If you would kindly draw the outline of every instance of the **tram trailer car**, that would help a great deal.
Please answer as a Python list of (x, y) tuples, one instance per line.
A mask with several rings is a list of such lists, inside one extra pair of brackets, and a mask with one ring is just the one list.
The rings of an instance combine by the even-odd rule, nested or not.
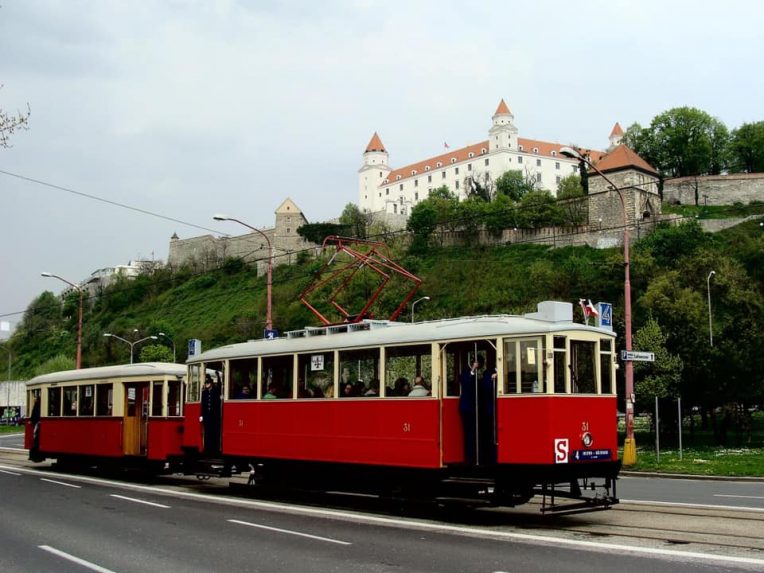
[[(210, 350), (190, 359), (182, 445), (189, 458), (235, 468), (254, 468), (258, 482), (395, 494), (427, 495), (445, 500), (468, 499), (501, 505), (515, 506), (543, 494), (542, 511), (601, 509), (618, 502), (614, 486), (621, 464), (617, 456), (616, 361), (614, 332), (573, 322), (572, 304), (549, 301), (539, 304), (537, 313), (459, 318), (409, 324), (374, 320), (290, 332), (280, 339), (251, 341)], [(560, 506), (554, 500), (561, 497), (578, 501)]]
[[(158, 470), (170, 463), (178, 465), (183, 454), (182, 443), (183, 420), (182, 415), (185, 365), (166, 363), (141, 363), (64, 371), (38, 376), (27, 382), (28, 401), (30, 413), (25, 430), (25, 445), (33, 460), (56, 459), (60, 464), (73, 463), (120, 467), (136, 467)], [(37, 429), (34, 423), (38, 419)]]

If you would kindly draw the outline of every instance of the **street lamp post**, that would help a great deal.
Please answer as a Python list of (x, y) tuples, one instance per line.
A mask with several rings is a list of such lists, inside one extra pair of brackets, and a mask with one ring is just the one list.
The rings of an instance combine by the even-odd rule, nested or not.
[(414, 322), (414, 318), (415, 308), (416, 304), (422, 301), (429, 301), (431, 297), (427, 296), (425, 296), (418, 299), (412, 303), (411, 316), (411, 320), (412, 324)]
[(271, 241), (264, 232), (238, 219), (224, 215), (219, 214), (212, 217), (217, 221), (232, 221), (240, 224), (261, 235), (266, 241), (268, 249), (268, 256), (267, 277), (266, 281), (267, 287), (266, 326), (266, 330), (272, 330), (272, 275), (273, 253)]
[(710, 281), (712, 277), (716, 274), (714, 270), (711, 270), (707, 277), (707, 288), (708, 304), (709, 326), (709, 338), (710, 346), (713, 347), (713, 340), (712, 317), (711, 294), (710, 289)]
[[(628, 216), (622, 190), (607, 177), (587, 158), (571, 147), (564, 147), (559, 150), (562, 155), (582, 161), (605, 180), (618, 195), (621, 204), (623, 215), (623, 242), (624, 264), (624, 309), (625, 331), (625, 348), (628, 353), (632, 350), (632, 328), (631, 305), (629, 238)], [(626, 438), (624, 444), (623, 465), (634, 465), (636, 461), (636, 445), (634, 435), (634, 406), (635, 398), (634, 393), (633, 364), (631, 360), (626, 360), (624, 376), (625, 380), (626, 418)]]
[(133, 364), (134, 356), (134, 347), (138, 344), (145, 341), (150, 339), (157, 340), (157, 336), (153, 335), (142, 338), (133, 342), (119, 336), (115, 335), (111, 333), (104, 333), (103, 336), (106, 337), (111, 337), (126, 343), (130, 346), (130, 363)]
[(176, 349), (174, 341), (167, 334), (163, 332), (158, 332), (158, 336), (166, 338), (171, 344), (172, 345), (173, 357), (173, 362), (177, 361), (176, 360)]
[(82, 333), (83, 311), (84, 292), (81, 287), (57, 275), (43, 271), (40, 276), (51, 278), (56, 278), (69, 285), (79, 292), (79, 308), (78, 323), (77, 340), (76, 363), (76, 370), (81, 368)]

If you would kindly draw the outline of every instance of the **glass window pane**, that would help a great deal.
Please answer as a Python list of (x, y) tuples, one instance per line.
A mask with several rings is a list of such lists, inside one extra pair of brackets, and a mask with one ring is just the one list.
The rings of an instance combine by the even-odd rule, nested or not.
[(615, 394), (613, 371), (613, 362), (612, 345), (613, 341), (610, 339), (600, 339), (600, 361), (601, 383), (601, 393), (606, 394)]
[(256, 386), (258, 378), (258, 360), (255, 358), (236, 360), (230, 362), (230, 371), (229, 398), (234, 399), (252, 399), (256, 398)]
[(579, 393), (592, 394), (596, 393), (595, 376), (595, 342), (585, 341), (571, 341), (571, 393)]
[(334, 385), (334, 351), (327, 351), (298, 355), (298, 398), (322, 398), (333, 397)]
[(262, 359), (263, 370), (261, 374), (261, 395), (263, 399), (280, 399), (292, 397), (293, 377), (293, 354), (284, 356), (266, 357)]
[(414, 379), (417, 375), (421, 375), (429, 385), (432, 379), (431, 347), (427, 344), (401, 347), (390, 347), (386, 349), (385, 372), (386, 396), (405, 397), (411, 392)]
[(62, 412), (64, 416), (77, 416), (77, 395), (78, 397), (77, 387), (65, 387), (63, 390), (63, 412)]
[(48, 388), (48, 416), (61, 416), (61, 390), (60, 386), (55, 388)]
[(200, 381), (201, 365), (196, 364), (189, 367), (189, 377), (187, 395), (187, 400), (190, 402), (198, 402), (200, 398), (199, 394), (200, 390)]
[(181, 389), (181, 381), (177, 380), (172, 380), (168, 382), (168, 399), (167, 397), (168, 405), (168, 416), (180, 416), (182, 411), (181, 404), (182, 404)]
[(99, 384), (96, 388), (97, 395), (96, 414), (98, 416), (112, 416), (113, 394), (113, 384)]
[(339, 352), (340, 396), (348, 397), (352, 395), (359, 397), (376, 397), (380, 395), (379, 364), (380, 352), (378, 348)]
[(94, 398), (95, 389), (94, 385), (85, 385), (80, 387), (80, 405), (79, 416), (92, 416), (94, 412)]
[(542, 368), (543, 354), (543, 348), (540, 349), (539, 340), (535, 339), (531, 340), (521, 340), (519, 343), (520, 348), (521, 388), (521, 393), (542, 393), (546, 392), (545, 381), (543, 377), (544, 368)]
[(554, 350), (554, 393), (558, 394), (562, 394), (566, 393), (565, 379), (567, 368), (567, 359), (565, 349), (566, 338), (561, 336), (555, 336), (553, 340)]
[(517, 340), (507, 340), (504, 344), (504, 362), (505, 376), (503, 390), (503, 394), (508, 394), (517, 393)]
[(162, 416), (163, 386), (163, 382), (159, 381), (154, 381), (152, 387), (152, 401), (151, 416)]

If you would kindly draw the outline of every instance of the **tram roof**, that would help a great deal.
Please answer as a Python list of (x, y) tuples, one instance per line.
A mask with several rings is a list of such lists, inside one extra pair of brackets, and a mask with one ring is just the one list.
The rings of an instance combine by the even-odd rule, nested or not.
[(75, 381), (100, 380), (111, 378), (146, 377), (157, 376), (172, 376), (183, 377), (186, 372), (186, 366), (182, 364), (151, 362), (89, 368), (56, 372), (38, 376), (26, 382), (27, 386)]
[(463, 317), (413, 323), (404, 323), (388, 321), (368, 320), (358, 323), (306, 328), (301, 330), (288, 332), (285, 337), (272, 340), (261, 339), (228, 345), (206, 351), (187, 361), (194, 363), (242, 357), (323, 351), (333, 349), (348, 349), (392, 345), (426, 343), (434, 341), (476, 339), (511, 335), (516, 336), (545, 334), (560, 331), (595, 332), (603, 336), (615, 337), (612, 331), (572, 322), (572, 304), (554, 302), (553, 305), (568, 305), (551, 307), (553, 312), (542, 310), (543, 302), (539, 306), (539, 312), (522, 315), (491, 315)]

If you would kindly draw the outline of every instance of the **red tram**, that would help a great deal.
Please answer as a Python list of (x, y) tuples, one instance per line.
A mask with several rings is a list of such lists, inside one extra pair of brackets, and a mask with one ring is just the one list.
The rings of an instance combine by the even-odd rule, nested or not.
[(52, 457), (62, 462), (93, 463), (161, 468), (167, 463), (178, 459), (182, 456), (183, 402), (185, 366), (165, 363), (143, 363), (57, 372), (36, 377), (26, 384), (31, 415), (26, 428), (25, 445), (30, 451), (30, 458), (37, 461)]

